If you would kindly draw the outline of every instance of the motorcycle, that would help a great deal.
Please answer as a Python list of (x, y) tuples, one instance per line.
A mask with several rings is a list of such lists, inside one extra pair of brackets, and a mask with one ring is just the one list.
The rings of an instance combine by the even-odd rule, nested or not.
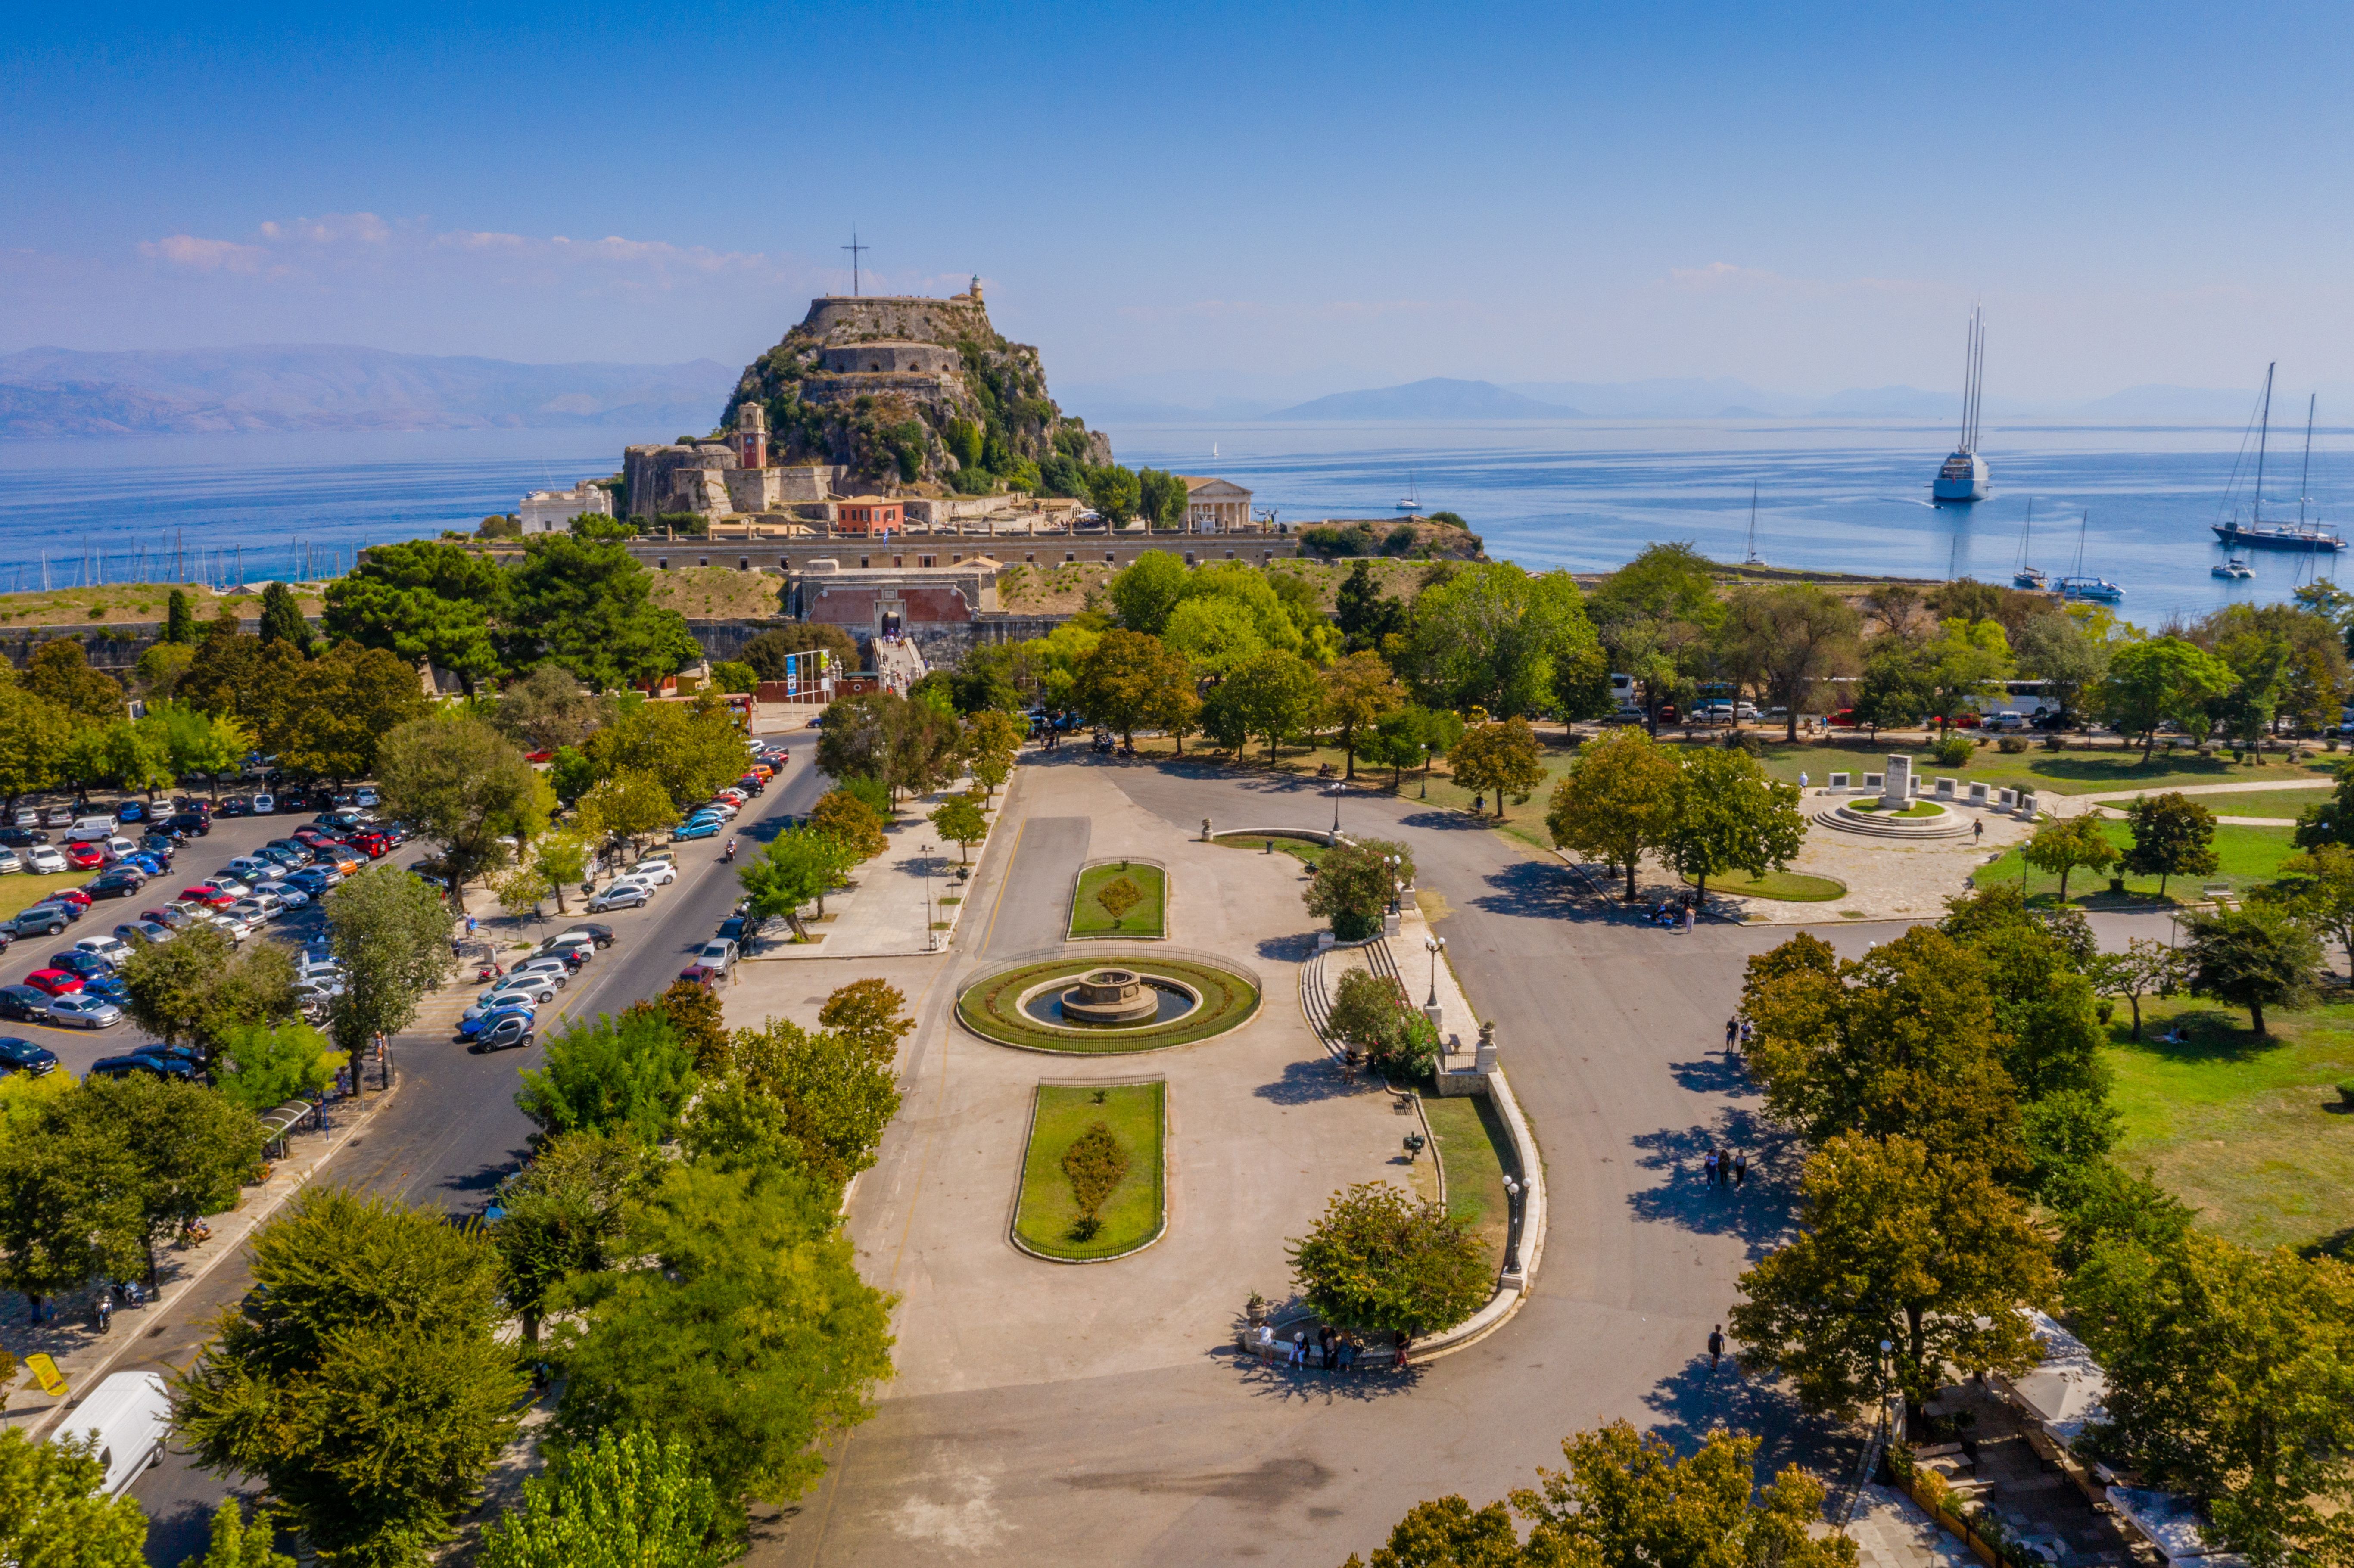
[(506, 972), (493, 959), (482, 962), (478, 969), (477, 980), (485, 982), (504, 977)]
[(737, 852), (737, 842), (732, 839), (727, 842), (721, 858), (724, 863), (731, 863), (736, 857)]

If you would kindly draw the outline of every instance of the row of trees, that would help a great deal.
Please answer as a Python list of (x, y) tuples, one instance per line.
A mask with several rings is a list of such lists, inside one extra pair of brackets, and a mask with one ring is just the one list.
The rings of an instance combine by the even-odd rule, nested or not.
[(2193, 924), (2181, 969), (2169, 980), (2156, 943), (2104, 958), (2077, 912), (2040, 917), (2008, 886), (1950, 901), (1946, 917), (1846, 962), (1805, 935), (1750, 961), (1743, 1009), (1757, 1027), (1750, 1062), (1771, 1118), (1806, 1142), (1802, 1233), (1744, 1276), (1731, 1323), (1747, 1366), (1785, 1376), (1808, 1408), (1850, 1415), (1892, 1382), (1914, 1418), (1948, 1368), (2022, 1373), (2040, 1358), (2024, 1308), (2063, 1307), (2108, 1374), (2107, 1421), (2088, 1435), (2094, 1448), (2204, 1501), (2230, 1547), (2266, 1564), (2335, 1549), (2350, 1484), (2338, 1460), (2349, 1436), (2344, 1398), (2322, 1393), (2354, 1375), (2354, 1269), (2330, 1259), (2255, 1253), (2192, 1231), (2185, 1205), (2109, 1157), (2119, 1126), (2096, 1054), (2104, 1033), (2098, 996), (2163, 989), (2178, 980), (2216, 995), (2250, 922), (2288, 922), (2285, 912), (2251, 910)]
[(310, 1189), (255, 1236), (254, 1275), (266, 1290), (221, 1319), (218, 1336), (175, 1386), (175, 1426), (203, 1463), (261, 1478), (270, 1512), (336, 1561), (393, 1567), (427, 1562), (514, 1435), (523, 1395), (535, 1375), (564, 1378), (547, 1473), (483, 1533), (482, 1560), (500, 1568), (586, 1568), (627, 1563), (717, 1563), (737, 1554), (748, 1500), (790, 1501), (820, 1474), (819, 1441), (866, 1415), (871, 1387), (890, 1372), (885, 1298), (859, 1280), (837, 1211), (843, 1182), (867, 1164), (899, 1101), (889, 1062), (910, 1024), (898, 991), (869, 980), (830, 996), (812, 1032), (781, 1022), (729, 1033), (715, 997), (694, 986), (552, 1036), (545, 1066), (526, 1073), (517, 1101), (541, 1128), (534, 1160), (501, 1189), (502, 1217), (487, 1227), (450, 1227), (440, 1215), (334, 1189)]
[(1771, 779), (1749, 752), (1734, 747), (1681, 748), (1661, 746), (1639, 729), (1621, 727), (1586, 743), (1553, 790), (1545, 820), (1553, 842), (1622, 871), (1629, 901), (1637, 896), (1637, 871), (1644, 854), (1655, 854), (1676, 872), (1693, 880), (1704, 895), (1708, 877), (1739, 871), (1755, 877), (1786, 867), (1802, 845), (1805, 831), (1797, 788)]

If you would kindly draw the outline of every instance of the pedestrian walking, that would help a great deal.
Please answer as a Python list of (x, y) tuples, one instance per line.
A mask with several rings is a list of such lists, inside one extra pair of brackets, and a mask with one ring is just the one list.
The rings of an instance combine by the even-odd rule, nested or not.
[(1982, 839), (1983, 830), (1983, 819), (1973, 821), (1973, 842), (1975, 846)]
[(1754, 1021), (1744, 1018), (1741, 1022), (1739, 1038), (1742, 1045), (1744, 1049), (1754, 1042), (1755, 1026)]
[(1683, 934), (1690, 934), (1694, 927), (1695, 911), (1693, 904), (1688, 901), (1684, 906), (1682, 924), (1681, 929)]
[(476, 917), (469, 914), (466, 918), (466, 929), (467, 935), (470, 939), (475, 937), (477, 933), (478, 924)]
[(1736, 1153), (1734, 1163), (1734, 1186), (1737, 1189), (1743, 1185), (1748, 1164), (1744, 1151)]
[(1711, 1150), (1705, 1153), (1703, 1160), (1704, 1174), (1709, 1184), (1713, 1185), (1717, 1183), (1719, 1172), (1719, 1158), (1716, 1150)]
[(1739, 1025), (1738, 1016), (1729, 1017), (1725, 1027), (1725, 1049), (1729, 1054), (1734, 1049), (1738, 1036)]
[(1722, 1325), (1718, 1323), (1708, 1337), (1708, 1349), (1711, 1359), (1711, 1369), (1713, 1372), (1718, 1369), (1724, 1344), (1722, 1330)]
[(1802, 791), (1809, 786), (1809, 779), (1808, 774), (1806, 770), (1802, 770), (1799, 776), (1799, 785)]

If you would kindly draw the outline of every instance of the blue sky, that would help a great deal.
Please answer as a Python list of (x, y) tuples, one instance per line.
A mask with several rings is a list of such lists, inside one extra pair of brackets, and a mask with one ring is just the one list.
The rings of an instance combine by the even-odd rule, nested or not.
[(27, 10), (1, 42), (12, 90), (0, 104), (0, 349), (323, 342), (535, 360), (745, 360), (797, 320), (810, 294), (847, 284), (841, 245), (857, 225), (880, 291), (944, 293), (979, 272), (1002, 329), (1044, 348), (1056, 380), (1312, 392), (1440, 375), (1527, 380), (1728, 375), (1790, 391), (1957, 381), (1963, 315), (1982, 296), (1990, 315), (1988, 396), (2094, 397), (2134, 383), (2247, 386), (2276, 357), (2286, 386), (2354, 380), (2353, 6), (2050, 5), (2025, 5), (989, 6), (438, 7)]

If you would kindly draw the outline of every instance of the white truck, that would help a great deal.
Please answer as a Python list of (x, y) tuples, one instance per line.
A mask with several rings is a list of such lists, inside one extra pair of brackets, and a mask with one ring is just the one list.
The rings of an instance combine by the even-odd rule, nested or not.
[(63, 1420), (48, 1440), (95, 1440), (94, 1456), (105, 1470), (98, 1491), (109, 1499), (122, 1495), (144, 1469), (161, 1457), (168, 1435), (170, 1400), (163, 1375), (155, 1372), (122, 1372), (108, 1377)]

